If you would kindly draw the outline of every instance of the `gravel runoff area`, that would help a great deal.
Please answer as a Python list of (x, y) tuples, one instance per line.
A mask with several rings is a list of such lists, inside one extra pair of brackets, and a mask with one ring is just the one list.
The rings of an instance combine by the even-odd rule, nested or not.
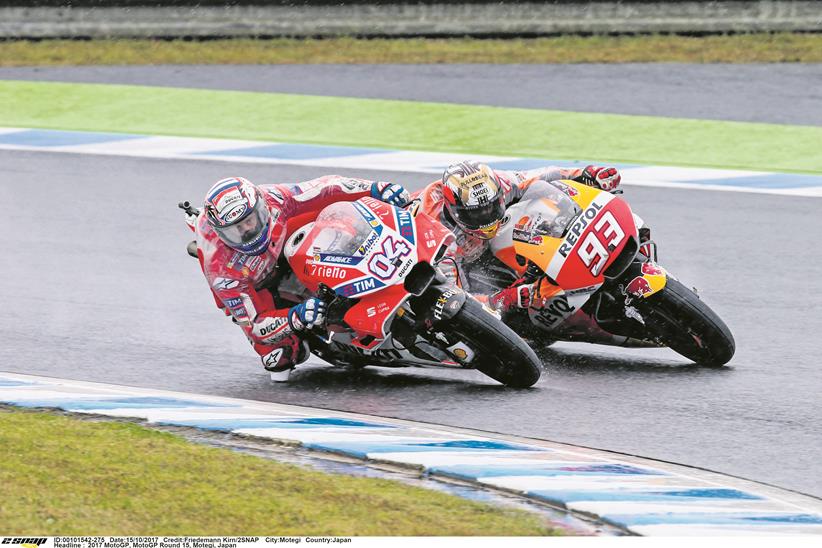
[(135, 66), (14, 68), (0, 68), (0, 79), (8, 79), (130, 84), (374, 98), (398, 99), (576, 111), (822, 126), (822, 64), (642, 64), (514, 65), (456, 64), (452, 65), (331, 65)]

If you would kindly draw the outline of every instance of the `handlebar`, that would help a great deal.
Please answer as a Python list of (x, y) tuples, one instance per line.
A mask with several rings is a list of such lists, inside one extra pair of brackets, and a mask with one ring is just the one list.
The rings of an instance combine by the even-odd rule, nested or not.
[(188, 215), (196, 217), (199, 216), (200, 211), (196, 208), (191, 205), (189, 201), (178, 202), (178, 207), (184, 211)]
[(317, 297), (328, 305), (332, 303), (337, 299), (338, 295), (327, 285), (323, 283), (320, 283), (317, 292)]

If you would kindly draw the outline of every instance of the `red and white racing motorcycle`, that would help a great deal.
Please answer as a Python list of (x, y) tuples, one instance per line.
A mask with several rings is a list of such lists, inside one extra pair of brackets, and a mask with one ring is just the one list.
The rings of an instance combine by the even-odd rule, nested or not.
[[(324, 300), (328, 306), (324, 328), (315, 328), (305, 333), (312, 353), (335, 365), (400, 367), (417, 366), (478, 370), (504, 385), (517, 388), (530, 387), (539, 380), (542, 365), (532, 349), (512, 330), (474, 298), (451, 283), (435, 266), (455, 236), (424, 213), (411, 212), (368, 197), (352, 202), (340, 202), (327, 206), (313, 222), (297, 230), (288, 237), (283, 250), (294, 276), (283, 276), (277, 290), (280, 298), (296, 304), (306, 297), (306, 290)], [(187, 201), (178, 205), (186, 212), (190, 229), (199, 213)], [(188, 254), (197, 257), (196, 242), (188, 246)]]
[(472, 297), (449, 282), (435, 266), (454, 236), (423, 213), (416, 214), (371, 198), (362, 198), (354, 202), (339, 202), (326, 207), (313, 222), (294, 232), (284, 245), (284, 253), (297, 278), (310, 291), (328, 303), (326, 329), (310, 333), (309, 342), (312, 352), (331, 363), (357, 366), (374, 365), (390, 367), (420, 366), (476, 369), (509, 387), (529, 387), (538, 381), (541, 370), (539, 359), (522, 339)]

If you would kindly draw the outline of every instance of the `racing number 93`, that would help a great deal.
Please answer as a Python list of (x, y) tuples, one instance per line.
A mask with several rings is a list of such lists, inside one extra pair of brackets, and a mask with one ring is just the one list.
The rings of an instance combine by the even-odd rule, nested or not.
[(411, 249), (405, 241), (401, 240), (395, 240), (389, 236), (382, 243), (382, 250), (373, 254), (369, 260), (368, 265), (368, 270), (382, 280), (387, 280), (394, 276), (398, 268), (401, 259), (410, 254)]
[(578, 256), (594, 276), (598, 276), (608, 259), (610, 250), (616, 249), (625, 237), (625, 233), (611, 212), (605, 212), (600, 219), (594, 226), (594, 230), (588, 233), (577, 251)]

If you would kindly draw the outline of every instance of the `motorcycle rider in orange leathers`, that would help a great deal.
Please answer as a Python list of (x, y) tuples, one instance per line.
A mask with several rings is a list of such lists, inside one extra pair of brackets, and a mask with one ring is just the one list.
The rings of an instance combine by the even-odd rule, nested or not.
[[(584, 168), (563, 168), (552, 166), (522, 171), (495, 170), (487, 165), (473, 161), (465, 161), (447, 167), (441, 179), (432, 183), (414, 195), (421, 203), (421, 210), (442, 223), (456, 235), (456, 241), (447, 259), (440, 264), (444, 272), (464, 287), (470, 285), (464, 275), (464, 267), (479, 260), (489, 247), (489, 240), (495, 236), (509, 206), (517, 202), (532, 183), (539, 180), (554, 181), (565, 179), (576, 181), (610, 192), (617, 190), (622, 177), (615, 168), (590, 165)], [(488, 296), (477, 296), (501, 313), (516, 308), (525, 308), (529, 306), (534, 289), (532, 285), (521, 279), (511, 285)]]

